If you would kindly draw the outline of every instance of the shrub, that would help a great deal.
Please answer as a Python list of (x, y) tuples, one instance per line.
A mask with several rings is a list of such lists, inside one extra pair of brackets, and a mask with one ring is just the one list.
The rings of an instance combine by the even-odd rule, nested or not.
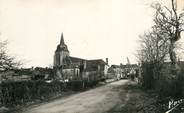
[(79, 81), (81, 80), (67, 82), (65, 83), (58, 81), (54, 81), (50, 83), (46, 83), (45, 81), (38, 80), (40, 81), (30, 81), (12, 82), (2, 82), (0, 85), (0, 94), (1, 92), (0, 100), (2, 104), (9, 106), (23, 104), (27, 102), (38, 100), (42, 100), (56, 95), (62, 92), (67, 90), (71, 90), (78, 91), (83, 89), (92, 87), (97, 84), (97, 81)]
[(76, 81), (71, 81), (66, 83), (67, 89), (72, 89), (70, 90), (78, 91), (83, 89), (83, 82), (80, 80), (74, 80)]
[(22, 104), (26, 102), (32, 101), (38, 99), (44, 99), (54, 95), (61, 92), (63, 89), (63, 83), (55, 81), (50, 83), (46, 83), (45, 81), (23, 81), (19, 82), (3, 82), (1, 85), (1, 95), (0, 100), (1, 98), (1, 103), (5, 105), (13, 105)]
[(157, 83), (157, 90), (159, 94), (160, 97), (163, 98), (168, 97), (176, 99), (179, 98), (184, 98), (184, 70), (182, 70), (184, 69), (180, 70), (178, 74), (177, 74), (175, 78), (171, 78), (169, 74), (167, 75), (163, 75), (159, 80)]
[(141, 76), (142, 81), (141, 79), (142, 83), (141, 83), (143, 88), (148, 89), (153, 89), (155, 85), (154, 71), (153, 73), (154, 69), (154, 65), (151, 63), (143, 63), (141, 69), (142, 67), (142, 74), (141, 72), (142, 78)]
[(173, 91), (172, 96), (175, 98), (184, 98), (184, 69), (180, 70), (180, 71), (177, 76), (173, 83)]

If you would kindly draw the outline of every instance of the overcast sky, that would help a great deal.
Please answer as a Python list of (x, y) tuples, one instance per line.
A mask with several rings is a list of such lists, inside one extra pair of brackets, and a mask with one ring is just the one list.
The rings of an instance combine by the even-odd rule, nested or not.
[(60, 40), (60, 36), (63, 31), (65, 42), (68, 46), (71, 56), (89, 59), (97, 59), (101, 58), (105, 60), (108, 56), (110, 64), (118, 64), (122, 63), (125, 64), (127, 63), (126, 58), (128, 57), (131, 63), (135, 63), (136, 59), (135, 54), (138, 47), (138, 35), (142, 34), (146, 30), (151, 26), (152, 22), (152, 10), (149, 4), (154, 0), (0, 0), (0, 40), (8, 39), (9, 43), (8, 48), (10, 53), (16, 56), (20, 59), (22, 59), (26, 62), (25, 66), (48, 66), (53, 64), (53, 58), (54, 52)]

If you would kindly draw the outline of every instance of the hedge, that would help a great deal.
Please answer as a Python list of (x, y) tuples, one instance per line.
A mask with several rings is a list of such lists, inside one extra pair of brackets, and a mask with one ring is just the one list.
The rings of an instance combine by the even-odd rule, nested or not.
[(44, 81), (23, 81), (19, 82), (2, 82), (0, 85), (0, 100), (1, 104), (8, 106), (16, 105), (20, 105), (25, 103), (37, 100), (43, 100), (61, 93), (68, 90), (72, 90), (77, 91), (82, 90), (85, 88), (89, 88), (95, 86), (97, 83), (97, 81), (73, 81), (65, 83), (58, 81), (54, 81), (50, 83), (48, 83)]

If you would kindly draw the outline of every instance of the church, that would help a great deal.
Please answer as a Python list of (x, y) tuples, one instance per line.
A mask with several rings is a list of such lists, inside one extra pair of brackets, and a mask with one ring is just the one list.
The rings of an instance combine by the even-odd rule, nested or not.
[(66, 44), (65, 45), (63, 34), (61, 34), (61, 37), (60, 42), (57, 46), (57, 47), (55, 51), (54, 58), (54, 68), (56, 76), (58, 79), (69, 80), (97, 80), (104, 79), (107, 74), (108, 68), (108, 58), (106, 58), (106, 62), (102, 59), (97, 59), (89, 60), (81, 58), (74, 57), (70, 56), (70, 53)]

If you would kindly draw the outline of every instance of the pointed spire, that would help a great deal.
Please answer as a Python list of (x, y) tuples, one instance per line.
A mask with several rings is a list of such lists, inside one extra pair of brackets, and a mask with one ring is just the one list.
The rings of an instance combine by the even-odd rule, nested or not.
[(65, 43), (64, 44), (63, 32), (61, 35), (60, 45), (64, 45)]

